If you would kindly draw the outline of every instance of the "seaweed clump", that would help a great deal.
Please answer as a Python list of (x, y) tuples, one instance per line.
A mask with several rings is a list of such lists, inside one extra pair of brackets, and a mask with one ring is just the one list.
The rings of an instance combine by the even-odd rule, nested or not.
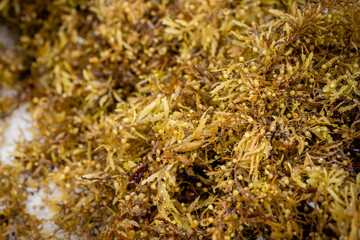
[[(27, 184), (45, 187), (52, 181), (63, 193), (60, 198), (47, 200), (47, 204), (56, 212), (54, 221), (65, 236), (108, 239), (274, 239), (358, 239), (360, 226), (360, 180), (359, 167), (360, 119), (359, 91), (360, 3), (354, 0), (326, 1), (197, 1), (127, 1), (4, 1), (0, 3), (0, 9), (7, 23), (17, 25), (22, 56), (20, 69), (13, 68), (14, 85), (26, 87), (25, 97), (31, 102), (30, 111), (35, 121), (36, 135), (32, 141), (22, 143), (14, 155), (19, 164), (11, 181), (2, 172), (0, 184), (16, 184), (20, 175), (29, 177)], [(25, 211), (9, 211), (11, 204), (6, 204), (4, 209), (0, 208), (1, 234), (9, 236), (9, 219), (17, 219), (17, 224), (31, 222), (32, 226), (23, 236), (41, 227), (41, 223), (30, 221)], [(26, 192), (1, 187), (1, 200), (19, 204), (24, 201)]]

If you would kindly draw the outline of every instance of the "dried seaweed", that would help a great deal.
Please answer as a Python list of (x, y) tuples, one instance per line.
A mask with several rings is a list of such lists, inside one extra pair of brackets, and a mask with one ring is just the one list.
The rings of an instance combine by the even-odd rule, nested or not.
[[(20, 208), (13, 210), (13, 206), (22, 206), (25, 200), (24, 191), (18, 190), (20, 175), (37, 179), (36, 184), (45, 188), (52, 181), (63, 192), (62, 197), (45, 202), (56, 212), (54, 221), (65, 236), (107, 239), (257, 239), (261, 237), (265, 239), (358, 239), (360, 224), (360, 167), (359, 162), (360, 112), (359, 101), (360, 59), (358, 49), (360, 45), (360, 4), (356, 0), (294, 1), (146, 1), (142, 0), (96, 1), (3, 1), (0, 6), (3, 17), (18, 28), (21, 59), (0, 60), (10, 65), (20, 61), (23, 65), (10, 71), (13, 84), (27, 89), (25, 95), (31, 102), (30, 111), (35, 122), (36, 135), (33, 141), (22, 142), (14, 156), (20, 165), (5, 168), (18, 173), (7, 176), (1, 174), (1, 183), (8, 187), (1, 189), (1, 198), (9, 202), (0, 212), (1, 222), (16, 218), (20, 226), (27, 222), (29, 227), (15, 232), (23, 237), (46, 238), (37, 230), (41, 223)], [(8, 239), (10, 226), (6, 223), (1, 225), (0, 234)]]

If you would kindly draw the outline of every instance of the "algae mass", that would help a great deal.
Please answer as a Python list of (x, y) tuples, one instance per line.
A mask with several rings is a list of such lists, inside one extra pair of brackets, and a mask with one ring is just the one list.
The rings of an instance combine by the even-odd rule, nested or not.
[[(0, 86), (19, 90), (16, 96), (0, 96), (0, 119), (5, 120), (19, 106), (27, 102), (35, 123), (33, 140), (20, 142), (14, 156), (17, 164), (0, 166), (0, 239), (52, 239), (72, 237), (76, 239), (226, 239), (338, 239), (347, 240), (360, 238), (360, 56), (360, 3), (355, 0), (252, 0), (54, 0), (16, 1), (0, 0), (1, 21), (16, 35), (16, 45), (10, 48), (1, 42), (0, 69)], [(25, 207), (29, 187), (48, 189), (51, 182), (61, 191), (61, 197), (45, 199), (45, 204), (53, 212), (57, 230), (49, 234), (42, 231), (42, 220), (28, 213)]]

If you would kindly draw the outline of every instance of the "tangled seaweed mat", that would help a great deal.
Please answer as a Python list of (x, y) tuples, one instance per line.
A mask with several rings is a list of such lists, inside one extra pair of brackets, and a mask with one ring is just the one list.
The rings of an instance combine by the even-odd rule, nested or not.
[[(1, 98), (0, 113), (3, 119), (24, 102), (30, 102), (30, 112), (35, 122), (33, 140), (20, 142), (13, 156), (18, 164), (13, 166), (3, 165), (0, 170), (0, 239), (7, 239), (14, 233), (18, 239), (54, 239), (60, 232), (65, 237), (115, 239), (359, 239), (360, 219), (360, 104), (360, 57), (360, 3), (355, 0), (321, 1), (265, 0), (243, 1), (207, 0), (120, 0), (16, 1), (0, 0), (1, 19), (19, 36), (14, 49), (1, 44), (4, 53), (0, 56), (1, 86), (11, 86), (19, 91), (18, 96)], [(42, 221), (26, 211), (27, 187), (46, 189), (49, 183), (54, 183), (62, 192), (61, 196), (44, 200), (47, 207), (55, 212), (54, 221), (59, 229), (50, 235), (41, 231)]]

